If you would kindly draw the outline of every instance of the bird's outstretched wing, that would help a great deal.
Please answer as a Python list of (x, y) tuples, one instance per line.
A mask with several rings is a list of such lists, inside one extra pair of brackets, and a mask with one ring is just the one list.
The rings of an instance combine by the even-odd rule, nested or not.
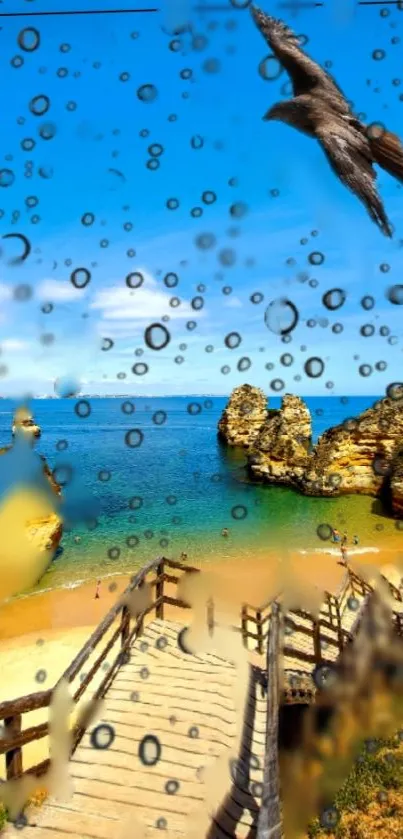
[(370, 147), (366, 137), (347, 125), (342, 119), (325, 119), (318, 125), (316, 135), (324, 151), (332, 169), (344, 185), (357, 196), (366, 208), (371, 218), (387, 237), (393, 237), (392, 228), (376, 188), (376, 173), (372, 165), (373, 159)]
[(322, 88), (323, 92), (326, 92), (336, 110), (342, 113), (348, 113), (350, 109), (343, 93), (328, 73), (324, 70), (304, 52), (296, 35), (285, 23), (268, 15), (255, 6), (251, 6), (251, 12), (256, 25), (282, 66), (286, 69), (292, 81), (295, 96)]

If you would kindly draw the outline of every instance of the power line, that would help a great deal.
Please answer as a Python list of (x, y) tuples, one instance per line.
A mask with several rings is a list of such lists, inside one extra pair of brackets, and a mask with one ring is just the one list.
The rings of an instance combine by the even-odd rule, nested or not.
[(161, 10), (154, 8), (134, 8), (132, 9), (103, 9), (81, 10), (60, 10), (38, 11), (10, 12), (0, 12), (0, 18), (38, 17), (56, 16), (91, 15), (114, 14), (154, 13)]

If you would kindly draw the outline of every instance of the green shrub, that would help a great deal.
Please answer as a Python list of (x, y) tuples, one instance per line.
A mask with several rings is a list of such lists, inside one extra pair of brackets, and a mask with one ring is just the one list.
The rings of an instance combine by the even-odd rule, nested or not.
[[(377, 793), (381, 791), (403, 789), (403, 751), (395, 752), (401, 742), (398, 737), (392, 737), (378, 742), (373, 750), (364, 749), (345, 781), (335, 796), (334, 805), (340, 814), (361, 811), (365, 811), (368, 805), (375, 800)], [(326, 831), (321, 828), (319, 819), (315, 818), (310, 823), (307, 830), (309, 839), (326, 836)], [(346, 834), (345, 828), (339, 824), (332, 832), (337, 839), (342, 839)], [(387, 816), (388, 811), (384, 811)]]

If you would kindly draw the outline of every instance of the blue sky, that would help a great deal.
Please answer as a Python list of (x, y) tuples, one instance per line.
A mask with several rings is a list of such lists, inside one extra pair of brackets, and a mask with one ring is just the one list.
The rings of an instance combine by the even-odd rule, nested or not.
[[(0, 35), (3, 101), (0, 143), (1, 169), (13, 171), (0, 176), (0, 190), (0, 234), (21, 233), (30, 239), (32, 253), (22, 265), (9, 265), (21, 246), (18, 240), (3, 239), (0, 263), (0, 394), (53, 393), (56, 378), (75, 375), (85, 393), (175, 394), (202, 393), (224, 394), (246, 380), (270, 393), (273, 380), (282, 380), (285, 391), (308, 395), (383, 393), (389, 382), (402, 379), (402, 309), (387, 299), (388, 287), (402, 283), (403, 252), (402, 197), (400, 187), (387, 174), (379, 173), (379, 187), (396, 232), (392, 243), (383, 237), (358, 202), (335, 179), (318, 144), (285, 126), (261, 121), (269, 106), (289, 93), (285, 71), (275, 80), (263, 80), (257, 68), (270, 52), (246, 11), (198, 13), (176, 4), (154, 14), (1, 19)], [(353, 7), (347, 1), (295, 13), (270, 5), (270, 10), (308, 38), (307, 50), (318, 62), (332, 61), (331, 71), (367, 122), (379, 121), (403, 136), (401, 66), (403, 14), (396, 6)], [(298, 308), (299, 322), (288, 344), (267, 328), (264, 315), (269, 304), (285, 297)], [(3, 0), (0, 12), (111, 7), (105, 0)], [(144, 342), (144, 328), (166, 316), (171, 339), (164, 351), (151, 350)], [(34, 25), (40, 32), (40, 46), (30, 53), (17, 43), (20, 31)], [(332, 288), (342, 288), (347, 300), (336, 312), (323, 306), (323, 295)], [(70, 281), (72, 271), (85, 267), (92, 277), (84, 292), (76, 289)], [(324, 373), (317, 379), (308, 378), (303, 365), (313, 356), (324, 360)], [(31, 113), (32, 99), (44, 95), (51, 100), (43, 117)], [(175, 37), (166, 30), (189, 17), (194, 31)], [(141, 102), (136, 92), (145, 84), (157, 88), (154, 102)], [(142, 287), (130, 292), (124, 278), (135, 271), (144, 275)], [(231, 332), (240, 333), (241, 345), (230, 350), (223, 339)], [(24, 284), (32, 289), (30, 300), (15, 299), (15, 289)], [(178, 286), (169, 290), (163, 280), (168, 271), (178, 274)], [(155, 171), (146, 166), (158, 146), (163, 146)], [(132, 373), (134, 363), (147, 363), (149, 370), (143, 377)], [(321, 266), (310, 265), (309, 255), (317, 251), (325, 256)], [(375, 307), (366, 312), (359, 301), (371, 294)], [(195, 311), (190, 303), (196, 296), (204, 298), (203, 309)], [(236, 369), (244, 357), (252, 362), (248, 371)], [(360, 328), (372, 324), (374, 334), (363, 338)], [(284, 367), (279, 358), (289, 352), (294, 363)], [(90, 227), (81, 222), (86, 212), (95, 216)], [(204, 192), (217, 196), (209, 205), (201, 200)], [(109, 351), (101, 350), (105, 337), (115, 342)], [(360, 375), (360, 364), (373, 368), (369, 376)], [(178, 209), (167, 209), (168, 199), (178, 200)], [(250, 297), (259, 292), (263, 302), (251, 303)], [(134, 6), (132, 0), (119, 0), (122, 8)], [(27, 140), (36, 141), (32, 150), (23, 150)], [(376, 50), (386, 53), (379, 61), (371, 56)], [(387, 363), (384, 372), (374, 368), (379, 361)], [(175, 308), (169, 304), (173, 295), (181, 301)], [(332, 332), (335, 322), (343, 325), (342, 332)], [(195, 207), (204, 210), (198, 218), (191, 214)], [(41, 310), (51, 302), (52, 312)]]

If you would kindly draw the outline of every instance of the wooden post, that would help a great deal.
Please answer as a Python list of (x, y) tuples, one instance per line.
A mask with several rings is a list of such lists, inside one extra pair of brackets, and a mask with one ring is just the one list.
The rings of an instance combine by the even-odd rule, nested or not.
[(214, 632), (214, 624), (215, 626), (214, 617), (214, 602), (212, 597), (210, 597), (207, 602), (207, 622), (209, 635), (212, 636)]
[(241, 612), (241, 631), (242, 635), (243, 643), (246, 648), (248, 647), (248, 609), (247, 605), (243, 604)]
[[(22, 773), (23, 769), (22, 756), (22, 748), (20, 746), (16, 748), (12, 748), (6, 752), (5, 758), (6, 770), (6, 780), (12, 780), (18, 778)], [(5, 738), (11, 738), (21, 733), (21, 726), (22, 718), (20, 714), (6, 718), (4, 722)]]
[(336, 596), (335, 600), (335, 604), (337, 623), (337, 631), (339, 648), (340, 652), (344, 649), (344, 640), (342, 624), (340, 609), (340, 605), (338, 600)]
[(256, 613), (257, 625), (256, 623), (257, 629), (257, 650), (259, 654), (263, 654), (263, 635), (262, 618), (262, 614), (260, 610), (257, 610)]
[[(163, 577), (164, 573), (164, 561), (161, 561), (157, 567), (157, 572), (156, 595), (156, 601), (163, 597), (164, 591), (164, 581)], [(156, 618), (164, 620), (164, 603), (163, 601), (160, 603), (157, 602), (156, 611)]]
[[(143, 633), (144, 629), (144, 615), (140, 614), (137, 619), (138, 621), (138, 626), (137, 630), (136, 637), (140, 637)], [(145, 580), (143, 579), (139, 582), (138, 588), (139, 590), (143, 588), (145, 584)]]
[(256, 839), (283, 839), (283, 830), (280, 795), (278, 750), (279, 700), (280, 688), (279, 679), (280, 623), (281, 619), (279, 603), (274, 602), (272, 606), (267, 651), (266, 668), (268, 685), (267, 686), (267, 712), (262, 804), (259, 812)]
[(316, 665), (320, 664), (322, 660), (322, 652), (320, 634), (320, 621), (318, 620), (312, 619), (313, 629), (313, 644), (315, 660)]

